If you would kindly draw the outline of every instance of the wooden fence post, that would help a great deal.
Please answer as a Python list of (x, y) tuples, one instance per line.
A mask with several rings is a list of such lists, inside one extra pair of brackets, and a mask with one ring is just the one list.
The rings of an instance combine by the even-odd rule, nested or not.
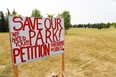
[(64, 52), (62, 55), (62, 77), (64, 77), (64, 69), (65, 71), (64, 64)]
[(18, 77), (18, 65), (14, 65), (14, 63), (12, 69), (14, 77)]

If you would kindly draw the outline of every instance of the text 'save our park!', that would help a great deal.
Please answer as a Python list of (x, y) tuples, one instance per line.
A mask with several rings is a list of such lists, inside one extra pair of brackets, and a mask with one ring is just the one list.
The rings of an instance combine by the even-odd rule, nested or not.
[(12, 48), (12, 55), (13, 61), (15, 65), (23, 63), (32, 61), (34, 60), (43, 58), (49, 56), (60, 54), (64, 53), (64, 19), (62, 18), (39, 18), (29, 17), (25, 17), (13, 16), (15, 17), (9, 16), (9, 24), (11, 40)]

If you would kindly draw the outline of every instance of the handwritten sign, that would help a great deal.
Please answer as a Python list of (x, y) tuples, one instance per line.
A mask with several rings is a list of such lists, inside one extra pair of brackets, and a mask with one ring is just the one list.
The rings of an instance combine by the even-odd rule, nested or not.
[(15, 65), (23, 63), (28, 62), (39, 59), (49, 56), (60, 54), (64, 53), (64, 22), (63, 18), (39, 18), (29, 17), (25, 17), (13, 16), (15, 17), (9, 16), (9, 24), (11, 40), (13, 60), (13, 62)]

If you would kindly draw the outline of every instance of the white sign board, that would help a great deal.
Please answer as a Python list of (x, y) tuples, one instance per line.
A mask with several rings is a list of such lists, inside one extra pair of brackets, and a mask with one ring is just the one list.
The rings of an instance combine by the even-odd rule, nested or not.
[(39, 18), (29, 17), (25, 17), (13, 16), (15, 17), (9, 16), (9, 23), (10, 33), (11, 39), (12, 51), (13, 62), (15, 65), (23, 63), (28, 62), (39, 59), (49, 56), (60, 54), (64, 53), (64, 20), (61, 18)]

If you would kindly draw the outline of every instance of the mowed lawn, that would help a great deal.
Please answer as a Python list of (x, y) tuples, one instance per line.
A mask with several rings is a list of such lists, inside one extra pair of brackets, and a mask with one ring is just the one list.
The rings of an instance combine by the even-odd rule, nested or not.
[[(71, 28), (71, 29), (67, 31), (67, 35), (65, 35), (65, 71), (66, 77), (116, 77), (116, 29), (112, 28), (106, 29), (100, 29), (102, 30), (96, 29), (90, 29), (86, 28), (81, 29), (77, 28), (75, 29)], [(57, 73), (57, 74), (61, 72), (61, 55), (57, 55), (59, 56), (53, 56), (39, 60), (33, 61), (31, 62), (18, 65), (19, 73), (19, 77), (47, 77), (53, 72)], [(7, 33), (0, 33), (0, 77), (13, 77), (12, 74), (12, 69), (11, 50), (10, 45), (9, 34)], [(61, 77), (61, 74), (59, 74), (59, 77)]]

